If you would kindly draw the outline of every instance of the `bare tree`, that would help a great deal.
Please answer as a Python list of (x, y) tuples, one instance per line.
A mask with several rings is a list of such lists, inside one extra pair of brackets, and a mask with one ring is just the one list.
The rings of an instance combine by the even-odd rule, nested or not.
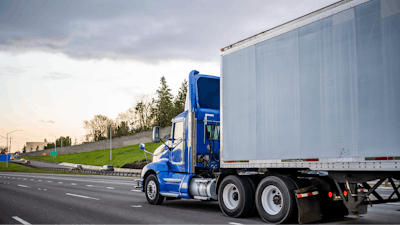
[(93, 119), (89, 121), (85, 120), (83, 123), (84, 127), (85, 130), (86, 128), (86, 133), (85, 140), (88, 141), (95, 141), (99, 139), (99, 137), (107, 137), (107, 129), (110, 125), (114, 125), (114, 121), (106, 116), (102, 115), (98, 114), (100, 115), (95, 115)]
[(152, 98), (148, 95), (140, 95), (136, 96), (136, 104), (134, 108), (135, 118), (135, 122), (134, 124), (136, 128), (142, 130), (146, 130), (150, 129), (154, 119), (152, 116), (152, 109), (154, 105), (154, 102)]

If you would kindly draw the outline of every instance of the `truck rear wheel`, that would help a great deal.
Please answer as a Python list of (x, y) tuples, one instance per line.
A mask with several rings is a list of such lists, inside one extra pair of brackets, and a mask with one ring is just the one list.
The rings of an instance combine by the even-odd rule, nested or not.
[(164, 196), (161, 196), (160, 194), (160, 190), (158, 181), (157, 177), (153, 174), (152, 174), (148, 176), (145, 183), (145, 188), (146, 198), (148, 202), (152, 204), (157, 205), (161, 204), (164, 200)]
[(257, 209), (261, 218), (265, 221), (269, 223), (286, 223), (295, 222), (297, 214), (297, 204), (295, 198), (294, 192), (295, 188), (294, 184), (287, 177), (281, 176), (278, 177), (274, 176), (268, 176), (261, 181), (257, 188), (255, 199)]
[(233, 217), (244, 217), (250, 214), (251, 211), (254, 204), (254, 199), (250, 185), (246, 179), (238, 176), (230, 175), (225, 178), (221, 183), (219, 190), (218, 198), (220, 207), (222, 212), (228, 216)]

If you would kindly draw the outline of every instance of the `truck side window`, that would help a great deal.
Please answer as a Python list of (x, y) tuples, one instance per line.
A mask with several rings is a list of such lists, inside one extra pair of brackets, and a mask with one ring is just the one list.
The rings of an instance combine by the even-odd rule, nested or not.
[(183, 122), (177, 122), (179, 123), (175, 123), (174, 128), (174, 136), (173, 138), (175, 139), (174, 142), (177, 140), (179, 140), (183, 139)]

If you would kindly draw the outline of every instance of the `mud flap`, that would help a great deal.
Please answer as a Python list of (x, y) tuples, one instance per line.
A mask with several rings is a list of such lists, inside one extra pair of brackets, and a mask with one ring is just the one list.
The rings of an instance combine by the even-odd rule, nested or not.
[(317, 192), (314, 188), (314, 191), (309, 188), (304, 188), (299, 190), (295, 190), (295, 193), (298, 210), (298, 223), (302, 224), (304, 223), (308, 223), (320, 220), (322, 218), (320, 206), (320, 199), (318, 191)]

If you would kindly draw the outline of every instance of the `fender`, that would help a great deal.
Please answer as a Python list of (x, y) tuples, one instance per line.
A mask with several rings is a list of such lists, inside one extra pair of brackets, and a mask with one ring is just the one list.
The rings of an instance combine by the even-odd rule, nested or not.
[(144, 167), (143, 168), (141, 173), (143, 192), (144, 190), (144, 182), (148, 175), (153, 174), (157, 174), (160, 172), (169, 172), (168, 159), (160, 159), (159, 161), (148, 164)]

